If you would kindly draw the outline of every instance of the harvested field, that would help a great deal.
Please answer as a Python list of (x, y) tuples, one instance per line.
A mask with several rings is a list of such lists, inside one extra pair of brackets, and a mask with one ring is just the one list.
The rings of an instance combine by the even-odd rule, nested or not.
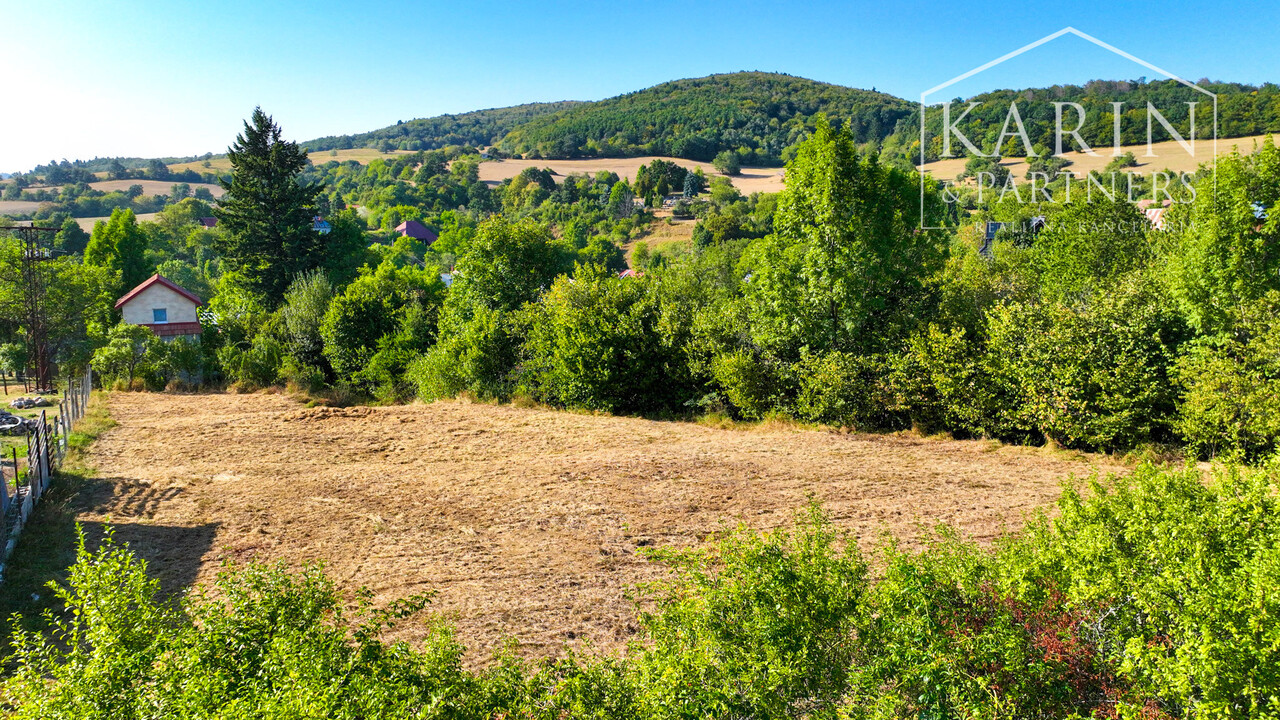
[[(638, 168), (658, 159), (668, 160), (688, 169), (701, 167), (708, 178), (720, 175), (711, 164), (678, 158), (635, 157), (631, 158), (608, 158), (565, 160), (541, 160), (507, 159), (482, 162), (479, 167), (479, 176), (482, 181), (494, 184), (515, 176), (528, 167), (549, 168), (562, 177), (575, 173), (593, 175), (601, 171), (612, 171), (621, 177), (635, 179)], [(743, 167), (739, 176), (729, 178), (737, 189), (746, 196), (756, 192), (777, 193), (783, 190), (783, 168)]]
[[(110, 216), (102, 216), (98, 217), (74, 218), (78, 225), (86, 232), (92, 232), (94, 225), (100, 221), (104, 222), (109, 221)], [(139, 222), (155, 221), (158, 213), (137, 213), (135, 219)]]
[[(1125, 171), (1138, 173), (1149, 178), (1153, 173), (1165, 171), (1194, 173), (1202, 163), (1208, 162), (1214, 155), (1212, 140), (1196, 140), (1194, 156), (1174, 140), (1153, 143), (1151, 149), (1153, 157), (1146, 157), (1147, 149), (1145, 144), (1120, 147), (1122, 152), (1132, 152), (1140, 165)], [(1063, 170), (1081, 179), (1092, 171), (1102, 172), (1108, 163), (1114, 159), (1113, 150), (1110, 146), (1094, 148), (1096, 156), (1077, 151), (1066, 152), (1062, 156), (1072, 163)], [(1220, 138), (1217, 142), (1217, 155), (1226, 155), (1237, 149), (1243, 155), (1251, 154), (1261, 145), (1268, 135), (1260, 135), (1236, 138)], [(967, 158), (949, 158), (917, 166), (922, 170), (931, 173), (937, 179), (953, 179), (965, 169)], [(1029, 166), (1024, 158), (1009, 157), (1002, 160), (1001, 164), (1009, 169), (1016, 182), (1025, 182), (1025, 176)]]
[[(385, 153), (375, 148), (355, 148), (342, 150), (322, 151), (312, 151), (308, 154), (313, 165), (322, 165), (327, 162), (332, 161), (344, 162), (353, 159), (361, 164), (368, 164), (371, 160), (381, 158), (389, 160), (400, 154), (409, 154), (410, 151), (393, 150)], [(204, 167), (204, 160), (172, 164), (168, 167), (175, 172), (189, 169), (199, 173), (208, 172), (214, 172), (225, 173), (231, 170), (230, 159), (225, 155), (221, 155), (208, 160), (210, 166)]]
[[(144, 195), (169, 195), (173, 186), (180, 181), (143, 180), (139, 179), (128, 179), (124, 180), (108, 180), (91, 183), (90, 187), (103, 192), (124, 191), (135, 184), (141, 186)], [(200, 188), (205, 188), (216, 198), (220, 197), (225, 193), (220, 185), (196, 182), (188, 184), (192, 192)]]
[(0, 203), (0, 215), (6, 214), (21, 215), (29, 215), (38, 210), (41, 203), (34, 201), (10, 200), (2, 200)]
[[(838, 525), (853, 530), (866, 548), (885, 530), (910, 541), (924, 524), (946, 522), (983, 541), (1055, 499), (1067, 474), (1121, 469), (1107, 459), (969, 441), (833, 433), (775, 425), (738, 429), (458, 402), (379, 408), (307, 408), (281, 395), (172, 395), (115, 393), (110, 396), (111, 415), (120, 423), (93, 446), (89, 458), (99, 477), (76, 501), (79, 518), (91, 529), (109, 520), (171, 590), (211, 577), (222, 559), (324, 560), (332, 577), (349, 588), (367, 584), (381, 601), (431, 589), (439, 590), (434, 607), (455, 622), (475, 661), (482, 661), (508, 637), (517, 638), (528, 656), (548, 655), (587, 640), (606, 650), (623, 644), (635, 630), (627, 588), (662, 574), (636, 554), (643, 546), (688, 545), (739, 522), (761, 529), (787, 524), (811, 497), (822, 503)], [(410, 626), (400, 636), (413, 641), (418, 633)]]

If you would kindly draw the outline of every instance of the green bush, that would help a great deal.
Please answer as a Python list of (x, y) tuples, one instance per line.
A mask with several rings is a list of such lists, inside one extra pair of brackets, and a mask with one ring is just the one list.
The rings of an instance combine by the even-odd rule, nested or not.
[(443, 320), (440, 340), (424, 354), (411, 361), (407, 367), (407, 378), (417, 389), (417, 396), (425, 401), (452, 397), (465, 390), (480, 398), (508, 398), (515, 387), (514, 375), (522, 333), (515, 314), (477, 306), (465, 322)]
[(800, 516), (795, 529), (759, 534), (740, 529), (705, 549), (654, 551), (650, 556), (671, 568), (673, 578), (648, 588), (647, 597), (654, 609), (641, 615), (647, 645), (632, 658), (639, 717), (662, 718), (730, 717), (779, 718), (827, 716), (845, 693), (849, 670), (863, 658), (856, 629), (867, 584), (867, 568), (852, 540), (837, 533), (819, 510)]
[(1157, 289), (1136, 281), (1080, 309), (1057, 303), (1009, 303), (989, 312), (989, 346), (998, 375), (1015, 378), (1024, 402), (1023, 411), (1029, 423), (1047, 437), (1066, 446), (1107, 449), (1123, 448), (1170, 438), (1175, 398), (1170, 377), (1173, 361), (1186, 335), (1185, 323), (1164, 303)]
[(399, 601), (375, 610), (366, 591), (357, 595), (356, 617), (347, 619), (347, 602), (315, 566), (292, 575), (278, 565), (255, 565), (220, 573), (212, 588), (192, 593), (175, 607), (160, 599), (159, 583), (147, 576), (146, 564), (112, 543), (95, 550), (86, 549), (83, 536), (67, 585), (54, 591), (70, 612), (53, 623), (61, 643), (16, 628), (13, 643), (17, 671), (4, 686), (8, 717), (48, 720), (119, 720), (166, 717), (201, 718), (415, 718), (456, 717), (465, 677), (460, 670), (461, 649), (447, 628), (434, 623), (422, 648), (383, 644), (380, 634), (426, 606), (426, 595)]
[(1182, 390), (1176, 422), (1177, 430), (1194, 450), (1207, 455), (1226, 453), (1255, 458), (1280, 449), (1280, 322), (1276, 319), (1280, 308), (1280, 293), (1272, 293), (1268, 298), (1245, 309), (1244, 313), (1233, 321), (1234, 332), (1197, 340), (1189, 351), (1179, 359), (1174, 375), (1178, 387)]
[(689, 396), (680, 350), (666, 343), (660, 327), (660, 308), (647, 278), (617, 278), (597, 266), (581, 266), (573, 278), (563, 277), (556, 281), (530, 317), (529, 333), (524, 348), (525, 361), (520, 382), (521, 387), (540, 400), (560, 405), (618, 412), (669, 410), (681, 408)]
[(1025, 404), (1016, 377), (1007, 372), (1009, 368), (961, 327), (946, 330), (931, 323), (927, 328), (912, 337), (903, 353), (893, 359), (889, 377), (895, 406), (908, 417), (915, 426), (924, 431), (946, 430), (970, 436), (1026, 440), (1032, 431), (1021, 411)]
[(267, 332), (263, 332), (253, 339), (252, 343), (245, 347), (237, 345), (226, 345), (219, 349), (217, 357), (220, 365), (228, 378), (233, 381), (249, 387), (260, 388), (274, 385), (279, 379), (286, 352), (285, 345)]
[(886, 357), (878, 355), (858, 355), (833, 351), (819, 355), (805, 354), (793, 370), (799, 387), (795, 404), (796, 412), (802, 417), (816, 422), (864, 429), (893, 427), (895, 421), (888, 411), (892, 405), (891, 390), (888, 383), (889, 365)]
[(790, 407), (795, 388), (790, 368), (744, 349), (716, 354), (710, 361), (710, 371), (716, 384), (741, 417), (759, 420), (776, 411), (786, 412)]

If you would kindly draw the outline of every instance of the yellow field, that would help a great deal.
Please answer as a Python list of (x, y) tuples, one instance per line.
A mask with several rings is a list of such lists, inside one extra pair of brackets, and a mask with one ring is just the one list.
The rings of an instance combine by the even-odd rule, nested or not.
[[(657, 159), (669, 160), (689, 170), (700, 166), (709, 179), (719, 174), (710, 164), (677, 158), (646, 157), (563, 160), (532, 160), (516, 159), (494, 160), (481, 163), (479, 170), (481, 180), (493, 184), (515, 176), (528, 167), (549, 168), (561, 176), (577, 173), (593, 175), (601, 171), (612, 171), (621, 177), (635, 179), (638, 168)], [(748, 195), (755, 192), (777, 193), (783, 189), (783, 168), (742, 167), (741, 176), (730, 178), (739, 191)]]
[[(392, 157), (396, 155), (409, 154), (409, 151), (393, 151), (388, 154), (372, 148), (357, 148), (352, 149), (329, 151), (316, 151), (309, 154), (311, 162), (316, 165), (321, 165), (330, 161), (344, 162), (350, 160), (355, 160), (364, 165), (374, 159)], [(230, 161), (226, 156), (209, 159), (209, 167), (204, 166), (204, 161), (198, 161), (173, 164), (169, 166), (172, 171), (180, 171), (189, 169), (199, 173), (208, 172), (229, 172), (231, 168)]]
[[(94, 224), (99, 221), (106, 221), (110, 218), (105, 216), (104, 217), (74, 218), (78, 225), (86, 232), (92, 232)], [(158, 213), (143, 213), (135, 215), (138, 222), (149, 221), (154, 221)]]
[[(134, 185), (142, 185), (143, 195), (168, 195), (175, 181), (168, 181), (131, 179), (127, 180), (115, 180), (94, 182), (89, 185), (93, 188), (102, 192), (123, 191)], [(223, 194), (222, 188), (218, 184), (200, 183), (187, 183), (193, 192), (199, 188), (207, 188), (215, 198)]]
[[(1165, 170), (1177, 172), (1195, 172), (1199, 166), (1213, 156), (1213, 141), (1197, 140), (1194, 147), (1195, 155), (1191, 155), (1174, 140), (1151, 144), (1154, 157), (1146, 157), (1147, 149), (1145, 144), (1122, 146), (1121, 151), (1132, 152), (1139, 162), (1139, 166), (1126, 170), (1146, 175)], [(1073, 162), (1065, 169), (1082, 178), (1091, 171), (1102, 171), (1113, 158), (1112, 148), (1094, 148), (1097, 155), (1093, 156), (1080, 152), (1064, 153), (1063, 157)], [(964, 171), (967, 158), (952, 158), (929, 163), (917, 167), (932, 174), (936, 179), (952, 179)], [(1228, 154), (1236, 147), (1243, 154), (1249, 154), (1261, 146), (1266, 135), (1244, 137), (1217, 140), (1217, 156)], [(1001, 164), (1009, 169), (1016, 181), (1023, 181), (1028, 168), (1027, 162), (1020, 158), (1006, 158)]]
[(7, 200), (5, 201), (0, 201), (0, 215), (9, 214), (27, 214), (34, 213), (38, 208), (40, 203), (32, 201), (28, 201)]

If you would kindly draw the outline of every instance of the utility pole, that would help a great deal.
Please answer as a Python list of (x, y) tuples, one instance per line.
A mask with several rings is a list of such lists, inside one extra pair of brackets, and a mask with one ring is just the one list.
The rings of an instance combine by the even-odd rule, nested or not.
[(54, 391), (53, 372), (49, 356), (48, 337), (48, 316), (44, 305), (48, 282), (46, 263), (53, 259), (52, 242), (44, 243), (45, 238), (52, 239), (61, 229), (32, 226), (4, 228), (17, 235), (20, 242), (22, 282), (24, 286), (23, 307), (26, 324), (27, 346), (30, 355), (29, 362), (33, 371), (36, 393)]

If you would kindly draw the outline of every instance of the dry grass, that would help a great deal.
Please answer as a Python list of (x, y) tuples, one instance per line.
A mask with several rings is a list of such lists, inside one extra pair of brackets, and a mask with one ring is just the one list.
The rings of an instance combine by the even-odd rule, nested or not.
[[(168, 181), (132, 179), (124, 180), (111, 180), (95, 182), (90, 184), (92, 188), (105, 192), (124, 191), (133, 185), (141, 185), (143, 190), (143, 195), (169, 195), (172, 188), (178, 181)], [(187, 183), (193, 192), (199, 188), (206, 188), (216, 198), (221, 196), (224, 192), (220, 185), (208, 183)]]
[(33, 201), (0, 200), (0, 214), (27, 215), (34, 213), (39, 207), (41, 203)]
[[(1165, 170), (1193, 173), (1214, 154), (1212, 141), (1196, 140), (1195, 155), (1191, 155), (1174, 140), (1151, 144), (1154, 157), (1146, 157), (1147, 149), (1145, 144), (1121, 147), (1121, 152), (1132, 152), (1140, 164), (1126, 171), (1149, 176), (1153, 173)], [(1091, 171), (1101, 171), (1113, 160), (1112, 147), (1094, 148), (1098, 156), (1091, 156), (1081, 152), (1070, 152), (1063, 155), (1073, 163), (1064, 169), (1081, 178)], [(953, 179), (964, 170), (967, 158), (953, 158), (928, 163), (919, 167), (939, 179)], [(1246, 155), (1258, 149), (1266, 135), (1217, 140), (1218, 156), (1231, 153), (1234, 147)], [(1018, 158), (1007, 158), (1001, 164), (1008, 168), (1016, 181), (1023, 182), (1028, 166), (1025, 160)]]
[[(109, 216), (101, 216), (99, 217), (74, 218), (78, 225), (86, 232), (92, 232), (94, 226), (97, 222), (101, 221), (105, 222), (109, 220)], [(137, 222), (154, 221), (158, 213), (141, 213), (136, 215)]]
[[(321, 165), (330, 161), (342, 161), (355, 160), (363, 165), (376, 158), (389, 158), (402, 154), (409, 154), (409, 151), (402, 151), (398, 150), (388, 153), (372, 148), (356, 148), (352, 149), (329, 151), (315, 151), (308, 153), (312, 163), (316, 165)], [(184, 163), (177, 163), (169, 166), (172, 171), (179, 171), (189, 169), (199, 173), (208, 172), (216, 172), (221, 173), (230, 172), (231, 168), (229, 159), (225, 156), (208, 159), (209, 166), (205, 167), (203, 160)]]
[[(700, 167), (709, 178), (719, 174), (710, 164), (677, 158), (635, 157), (568, 160), (539, 160), (507, 159), (482, 162), (479, 167), (480, 180), (495, 184), (515, 176), (528, 167), (550, 168), (561, 176), (577, 173), (591, 175), (604, 171), (611, 171), (622, 177), (635, 179), (639, 167), (646, 165), (656, 159), (668, 160), (688, 169)], [(747, 195), (756, 192), (776, 193), (783, 189), (782, 168), (743, 167), (740, 176), (730, 178), (739, 191)]]
[[(369, 585), (381, 601), (432, 588), (440, 591), (435, 606), (454, 621), (476, 660), (487, 656), (507, 637), (516, 637), (527, 655), (547, 655), (587, 639), (604, 648), (618, 647), (635, 631), (627, 588), (661, 574), (637, 556), (639, 546), (691, 544), (736, 523), (764, 529), (787, 523), (811, 498), (821, 502), (838, 525), (854, 531), (865, 546), (885, 530), (910, 542), (926, 526), (944, 521), (985, 542), (1058, 496), (1062, 477), (1121, 468), (1102, 457), (1071, 457), (979, 441), (823, 432), (780, 421), (751, 426), (665, 422), (466, 402), (375, 408), (307, 408), (281, 394), (167, 395), (118, 392), (110, 396), (110, 414), (120, 424), (94, 444), (87, 461), (98, 470), (75, 504), (78, 518), (96, 528), (109, 520), (171, 591), (210, 578), (222, 560), (282, 559), (292, 564), (321, 559), (344, 587)], [(408, 627), (400, 636), (413, 641), (417, 631)]]
[[(674, 255), (691, 250), (693, 246), (692, 234), (697, 220), (669, 220), (665, 217), (660, 217), (645, 228), (643, 234), (624, 244), (622, 248), (629, 264), (636, 244), (641, 241), (647, 242), (650, 253), (663, 252)], [(669, 217), (669, 211), (665, 214)]]

